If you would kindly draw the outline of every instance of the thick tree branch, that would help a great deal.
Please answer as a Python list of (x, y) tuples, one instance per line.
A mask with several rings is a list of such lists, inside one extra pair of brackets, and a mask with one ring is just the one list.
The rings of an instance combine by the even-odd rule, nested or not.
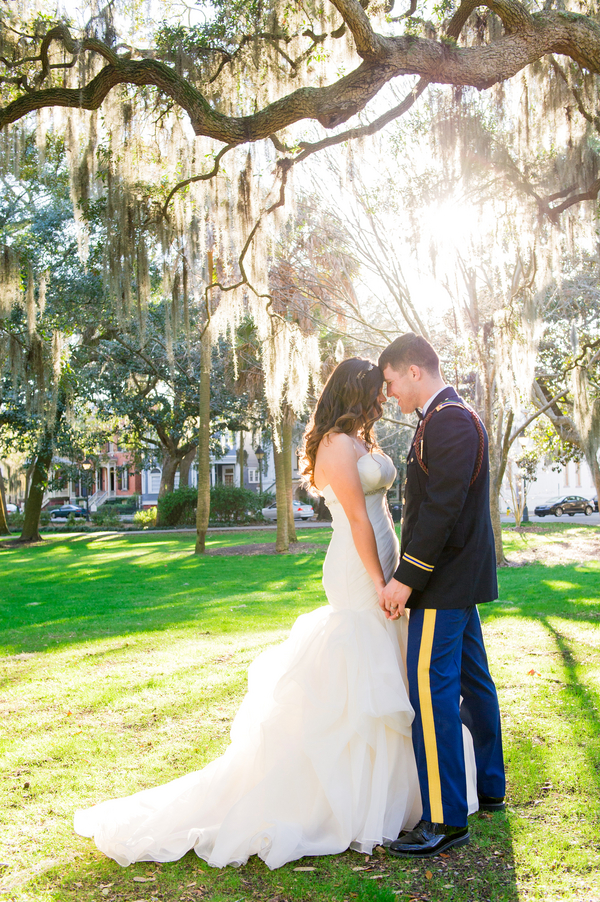
[[(251, 115), (239, 117), (224, 115), (213, 108), (201, 92), (166, 64), (154, 59), (131, 60), (120, 57), (100, 41), (87, 38), (79, 44), (71, 38), (65, 26), (52, 29), (45, 38), (46, 54), (42, 67), (42, 81), (47, 75), (47, 48), (52, 40), (61, 40), (68, 51), (78, 53), (84, 50), (101, 54), (108, 63), (89, 83), (78, 88), (51, 87), (25, 93), (0, 110), (0, 129), (18, 120), (33, 110), (54, 106), (97, 110), (109, 92), (118, 85), (153, 86), (176, 102), (188, 114), (195, 133), (232, 145), (262, 140), (298, 121), (314, 119), (327, 128), (338, 126), (360, 111), (392, 79), (401, 75), (416, 75), (431, 83), (469, 86), (484, 89), (513, 76), (526, 66), (549, 54), (556, 53), (566, 55), (592, 72), (600, 72), (600, 28), (590, 17), (559, 11), (542, 11), (532, 15), (516, 0), (489, 0), (485, 5), (500, 16), (508, 33), (486, 45), (462, 48), (448, 43), (411, 36), (385, 37), (374, 32), (368, 17), (358, 0), (331, 0), (353, 34), (358, 54), (364, 60), (354, 71), (323, 87), (302, 87)], [(465, 18), (475, 8), (474, 0), (469, 0), (457, 11), (449, 30), (450, 37), (458, 34)]]
[(401, 103), (367, 125), (356, 127), (314, 143), (300, 142), (302, 152), (293, 162), (300, 162), (310, 155), (323, 149), (332, 146), (361, 137), (365, 137), (374, 134), (395, 119), (407, 112), (421, 95), (429, 83), (424, 79), (420, 79), (411, 92), (405, 97)]
[[(531, 416), (512, 433), (509, 440), (510, 446), (515, 441), (517, 437), (525, 431), (528, 426), (538, 418), (541, 414), (545, 413), (556, 404), (556, 402), (568, 394), (569, 389), (567, 389), (558, 394), (557, 394), (544, 405), (538, 408), (535, 413)], [(536, 396), (536, 403), (539, 403)]]
[(561, 440), (569, 442), (577, 447), (581, 447), (581, 438), (573, 420), (568, 416), (562, 413), (557, 403), (557, 399), (548, 397), (549, 393), (548, 389), (538, 379), (533, 383), (532, 396), (532, 400), (536, 407), (540, 408), (544, 408), (545, 415), (549, 418)]
[(362, 59), (379, 59), (384, 49), (385, 38), (377, 34), (373, 29), (369, 18), (364, 8), (358, 0), (330, 0), (340, 13), (353, 36), (357, 52)]
[(561, 214), (570, 207), (585, 201), (591, 201), (596, 200), (600, 191), (600, 177), (592, 183), (589, 188), (572, 195), (566, 199), (563, 203), (553, 207), (548, 207), (548, 216), (556, 225)]
[(500, 18), (508, 34), (516, 33), (521, 29), (527, 29), (533, 24), (533, 17), (523, 5), (517, 0), (489, 0), (483, 4), (477, 0), (464, 0), (454, 15), (447, 30), (447, 36), (457, 40), (467, 20), (474, 10), (480, 6), (486, 6)]

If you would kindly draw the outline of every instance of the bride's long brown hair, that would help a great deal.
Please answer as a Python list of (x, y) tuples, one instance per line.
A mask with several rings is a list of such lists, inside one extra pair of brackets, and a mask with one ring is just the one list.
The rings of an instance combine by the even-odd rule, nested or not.
[(305, 482), (315, 489), (314, 470), (318, 446), (326, 434), (332, 433), (359, 434), (370, 451), (377, 446), (372, 433), (373, 424), (382, 416), (382, 409), (378, 399), (385, 378), (379, 366), (366, 359), (355, 357), (344, 361), (337, 366), (326, 383), (305, 431), (300, 457), (301, 474)]

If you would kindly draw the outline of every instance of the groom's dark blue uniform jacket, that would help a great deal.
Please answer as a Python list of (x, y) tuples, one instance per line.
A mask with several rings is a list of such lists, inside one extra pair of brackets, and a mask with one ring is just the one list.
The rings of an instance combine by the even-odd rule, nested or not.
[[(475, 469), (480, 443), (479, 434), (469, 411), (457, 406), (448, 406), (435, 413), (426, 425), (423, 436), (422, 459), (428, 470), (426, 474), (417, 460), (414, 439), (408, 456), (401, 544), (401, 560), (393, 577), (413, 589), (407, 608), (441, 609), (462, 608), (496, 599), (498, 595), (494, 541), (489, 508), (489, 477), (488, 438), (482, 425), (485, 446), (481, 468), (474, 484), (470, 484)], [(428, 412), (444, 401), (462, 401), (452, 387), (446, 387), (433, 400)]]

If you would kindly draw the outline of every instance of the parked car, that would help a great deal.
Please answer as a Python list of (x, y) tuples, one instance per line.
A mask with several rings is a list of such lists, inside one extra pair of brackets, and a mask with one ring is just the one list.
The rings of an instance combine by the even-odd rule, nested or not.
[(598, 496), (594, 496), (591, 500), (591, 502), (594, 506), (594, 510), (597, 512), (599, 511), (598, 500)]
[(69, 504), (53, 509), (50, 512), (50, 519), (67, 519), (71, 514), (76, 518), (81, 518), (88, 519), (89, 516), (86, 510), (78, 506)]
[(567, 514), (572, 517), (577, 513), (582, 513), (588, 516), (592, 514), (594, 510), (593, 504), (587, 499), (580, 496), (569, 495), (554, 497), (536, 507), (534, 512), (536, 516), (543, 517), (547, 515), (553, 514), (557, 517)]
[[(293, 502), (294, 519), (310, 520), (314, 515), (314, 510), (312, 506), (295, 500)], [(270, 520), (277, 520), (277, 506), (275, 502), (269, 506), (262, 509), (262, 514), (265, 519)]]
[(6, 512), (9, 513), (19, 513), (20, 511), (18, 506), (12, 503), (7, 502), (6, 507)]

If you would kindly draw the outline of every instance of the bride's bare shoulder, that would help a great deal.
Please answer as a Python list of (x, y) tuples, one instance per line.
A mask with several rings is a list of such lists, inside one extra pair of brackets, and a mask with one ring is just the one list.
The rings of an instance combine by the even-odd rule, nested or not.
[(327, 433), (321, 441), (318, 450), (318, 454), (323, 460), (339, 456), (356, 456), (355, 446), (351, 436), (344, 433)]

